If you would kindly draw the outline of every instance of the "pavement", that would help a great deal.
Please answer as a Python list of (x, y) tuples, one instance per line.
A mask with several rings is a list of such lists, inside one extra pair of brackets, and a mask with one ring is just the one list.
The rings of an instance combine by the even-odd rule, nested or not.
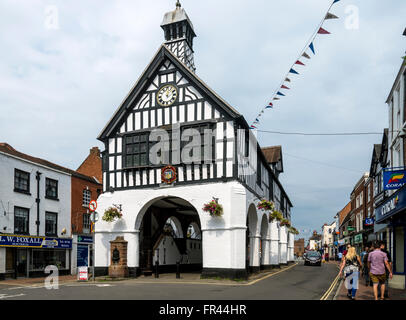
[[(365, 280), (361, 277), (358, 285), (359, 287), (356, 294), (356, 300), (375, 300), (373, 292), (373, 287), (365, 285)], [(390, 296), (384, 300), (406, 300), (406, 290), (393, 289), (389, 287), (388, 292), (388, 296)], [(339, 290), (336, 296), (336, 300), (350, 300), (347, 296), (347, 290), (345, 287), (344, 281), (345, 280), (341, 281)], [(377, 296), (380, 297), (380, 292)]]
[(153, 277), (132, 279), (120, 281), (108, 281), (99, 277), (96, 282), (78, 282), (75, 277), (61, 277), (58, 289), (50, 290), (44, 286), (44, 279), (28, 279), (0, 281), (0, 300), (320, 300), (323, 296), (332, 299), (334, 281), (338, 273), (337, 265), (330, 263), (326, 263), (321, 266), (304, 266), (302, 261), (293, 265), (254, 275), (247, 281), (239, 281), (208, 279), (200, 279), (200, 274), (182, 274), (182, 279), (177, 279), (175, 274), (160, 275), (159, 280)]

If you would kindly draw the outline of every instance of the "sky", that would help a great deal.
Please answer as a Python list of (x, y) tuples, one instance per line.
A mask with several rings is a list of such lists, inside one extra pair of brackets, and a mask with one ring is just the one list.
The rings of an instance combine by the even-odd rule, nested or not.
[[(127, 94), (164, 40), (160, 25), (165, 13), (175, 8), (175, 0), (69, 0), (0, 0), (0, 142), (7, 142), (19, 151), (74, 169), (80, 165), (93, 146), (104, 147), (96, 138)], [(315, 54), (311, 60), (302, 59), (306, 66), (297, 66), (298, 76), (293, 76), (287, 95), (261, 118), (260, 130), (284, 132), (323, 133), (346, 132), (382, 132), (388, 125), (387, 98), (401, 64), (405, 51), (406, 37), (401, 36), (405, 28), (406, 2), (397, 0), (341, 0), (329, 11), (341, 18), (337, 20), (327, 20), (322, 26), (332, 34), (318, 36), (315, 42)], [(258, 0), (208, 0), (202, 1), (182, 0), (182, 4), (193, 23), (197, 36), (194, 45), (197, 75), (237, 110), (251, 123), (266, 104), (330, 6), (331, 0), (290, 0), (280, 1)], [(335, 215), (348, 203), (351, 191), (364, 172), (369, 171), (373, 145), (381, 143), (381, 135), (355, 136), (297, 136), (257, 132), (260, 146), (282, 145), (284, 170), (280, 178), (294, 206), (292, 210), (292, 224), (302, 231), (300, 236), (307, 238), (313, 229), (321, 232), (322, 224), (333, 222)]]

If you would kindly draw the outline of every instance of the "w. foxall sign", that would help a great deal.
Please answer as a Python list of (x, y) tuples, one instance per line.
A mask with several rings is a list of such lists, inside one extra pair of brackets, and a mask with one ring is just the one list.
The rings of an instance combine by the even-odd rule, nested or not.
[(396, 190), (402, 187), (406, 184), (406, 170), (398, 170), (396, 171), (384, 171), (384, 190)]
[(43, 248), (51, 248), (68, 249), (72, 249), (72, 239), (51, 238), (45, 237), (17, 236), (19, 235), (2, 235), (0, 238), (0, 247), (20, 247)]

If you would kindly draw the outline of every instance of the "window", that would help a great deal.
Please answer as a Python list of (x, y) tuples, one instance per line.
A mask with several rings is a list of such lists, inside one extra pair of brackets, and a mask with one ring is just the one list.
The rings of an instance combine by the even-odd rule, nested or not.
[(59, 198), (58, 197), (58, 181), (52, 179), (46, 178), (46, 198), (55, 199)]
[(45, 214), (45, 235), (48, 236), (57, 236), (57, 213), (47, 212)]
[[(214, 147), (215, 145), (214, 140), (215, 136), (213, 132), (213, 124), (202, 124), (200, 125), (188, 126), (182, 127), (182, 137), (184, 134), (185, 130), (191, 129), (196, 131), (193, 136), (189, 135), (189, 139), (186, 141), (181, 141), (181, 149), (183, 155), (183, 150), (191, 158), (196, 158), (196, 162), (200, 163), (201, 162), (205, 162), (214, 160), (215, 151)], [(196, 154), (196, 156), (193, 152), (193, 146), (188, 146), (193, 140), (197, 140), (200, 139), (201, 150), (200, 155)], [(209, 150), (209, 154), (207, 154), (206, 150)], [(207, 133), (210, 136), (206, 136)], [(199, 137), (196, 135), (198, 133)]]
[(42, 271), (49, 265), (55, 265), (60, 270), (70, 268), (66, 260), (66, 250), (50, 249), (33, 249), (32, 252), (30, 262), (30, 271)]
[(245, 157), (249, 157), (249, 130), (246, 130), (245, 133), (245, 151), (244, 155)]
[(83, 228), (82, 232), (88, 234), (86, 233), (90, 233), (91, 224), (90, 219), (90, 214), (86, 213), (84, 213), (83, 216)]
[(15, 169), (15, 174), (14, 191), (18, 192), (29, 193), (30, 189), (30, 173)]
[(88, 207), (91, 200), (91, 191), (87, 189), (84, 189), (83, 192), (83, 205), (84, 207)]
[(148, 156), (149, 151), (148, 142), (149, 133), (137, 134), (139, 135), (130, 136), (125, 138), (125, 150), (126, 154), (125, 159), (125, 167), (129, 168), (134, 167), (145, 166), (149, 165)]
[(29, 233), (29, 209), (19, 207), (15, 207), (14, 212), (14, 233), (17, 234), (23, 234), (28, 235)]

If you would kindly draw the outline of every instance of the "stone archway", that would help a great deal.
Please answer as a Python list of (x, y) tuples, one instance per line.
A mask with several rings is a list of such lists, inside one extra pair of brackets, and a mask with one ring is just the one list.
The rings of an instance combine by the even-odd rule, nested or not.
[(200, 220), (198, 212), (194, 206), (182, 198), (181, 197), (160, 197), (148, 202), (140, 212), (136, 220), (136, 227), (139, 231), (139, 263), (140, 273), (148, 276), (152, 275), (155, 266), (159, 261), (159, 268), (160, 272), (176, 272), (176, 263), (180, 263), (182, 272), (197, 271), (201, 271), (203, 266), (202, 245), (202, 239), (189, 239), (187, 236), (189, 226), (193, 225), (196, 229), (200, 230)]
[(262, 217), (261, 224), (261, 229), (260, 236), (261, 234), (260, 243), (260, 261), (261, 269), (263, 269), (267, 268), (270, 264), (270, 249), (268, 233), (269, 227), (268, 218), (266, 214), (265, 213)]

